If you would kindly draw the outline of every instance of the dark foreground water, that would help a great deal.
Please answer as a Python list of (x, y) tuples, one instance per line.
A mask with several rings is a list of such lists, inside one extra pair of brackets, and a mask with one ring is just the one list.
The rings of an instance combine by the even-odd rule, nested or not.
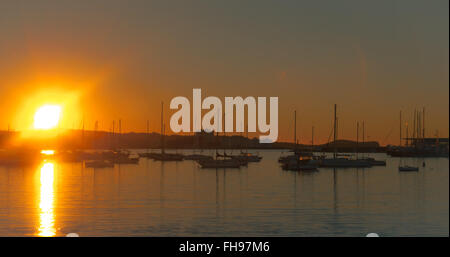
[[(397, 171), (399, 158), (390, 158), (383, 154), (370, 154), (378, 159), (387, 159), (387, 166), (362, 169), (321, 169), (315, 173), (290, 172), (282, 171), (277, 162), (281, 151), (258, 151), (263, 157), (262, 161), (237, 170), (205, 170), (198, 168), (195, 162), (163, 163), (141, 158), (140, 165), (123, 165), (108, 169), (83, 168), (81, 163), (59, 163), (48, 161), (36, 167), (22, 168), (12, 168), (0, 167), (0, 236), (62, 236), (73, 231), (82, 236), (364, 236), (371, 231), (384, 236), (449, 236), (449, 158), (425, 158), (426, 167), (417, 172), (401, 173)], [(423, 159), (406, 158), (401, 162), (412, 165), (422, 164)]]

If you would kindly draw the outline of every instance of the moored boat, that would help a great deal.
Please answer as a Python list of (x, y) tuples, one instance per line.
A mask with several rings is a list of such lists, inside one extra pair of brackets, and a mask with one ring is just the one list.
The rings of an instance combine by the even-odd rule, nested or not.
[(239, 161), (231, 159), (200, 159), (202, 160), (197, 160), (197, 161), (201, 167), (202, 168), (240, 168), (241, 164)]
[(313, 161), (311, 158), (299, 158), (295, 159), (290, 157), (289, 161), (286, 162), (282, 164), (282, 169), (284, 170), (297, 171), (318, 171), (318, 163)]
[(114, 167), (114, 163), (111, 162), (106, 160), (93, 160), (91, 161), (85, 161), (85, 167), (88, 168), (110, 168)]
[(420, 168), (416, 167), (406, 165), (404, 166), (399, 166), (398, 169), (399, 171), (406, 172), (410, 172), (419, 171), (419, 169)]
[(209, 159), (213, 159), (213, 157), (208, 155), (196, 154), (191, 154), (189, 155), (185, 155), (183, 159), (186, 160), (196, 160)]

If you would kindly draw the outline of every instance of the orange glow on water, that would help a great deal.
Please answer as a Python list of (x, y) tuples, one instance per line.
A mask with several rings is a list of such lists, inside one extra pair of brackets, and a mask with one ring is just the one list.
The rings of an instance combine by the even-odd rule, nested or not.
[(45, 162), (40, 170), (40, 190), (39, 213), (40, 223), (38, 231), (38, 236), (48, 237), (55, 236), (56, 230), (54, 224), (54, 164), (50, 162)]

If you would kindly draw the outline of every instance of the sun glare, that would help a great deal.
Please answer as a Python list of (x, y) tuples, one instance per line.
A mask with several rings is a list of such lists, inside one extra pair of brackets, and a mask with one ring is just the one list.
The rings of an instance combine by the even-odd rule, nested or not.
[(35, 129), (49, 129), (53, 128), (57, 126), (60, 118), (61, 111), (61, 107), (58, 105), (44, 105), (37, 110), (34, 116), (34, 125), (33, 125)]

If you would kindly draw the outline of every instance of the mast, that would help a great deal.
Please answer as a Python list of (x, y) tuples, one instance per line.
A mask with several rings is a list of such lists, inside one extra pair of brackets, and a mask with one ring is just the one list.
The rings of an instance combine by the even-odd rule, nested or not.
[(408, 123), (406, 122), (405, 126), (406, 124), (406, 146), (409, 146), (409, 134), (408, 127)]
[(121, 131), (122, 133), (121, 126), (121, 119), (119, 119), (119, 130), (118, 141), (118, 145), (119, 145), (118, 149), (121, 149), (121, 140), (122, 136)]
[(334, 144), (334, 149), (333, 158), (336, 159), (336, 131), (337, 123), (336, 125), (337, 121), (337, 106), (335, 103), (334, 108), (334, 132), (333, 130), (334, 134), (334, 141), (333, 146)]
[(248, 131), (249, 133), (248, 128), (248, 121), (246, 124), (246, 152), (248, 155), (248, 149), (249, 145), (248, 147), (248, 140), (249, 142), (248, 137)]
[(422, 120), (422, 137), (424, 142), (425, 140), (425, 107), (423, 107), (423, 110), (422, 117), (423, 115)]
[(415, 109), (414, 111), (413, 126), (413, 141), (415, 144), (416, 132), (416, 123), (417, 123), (416, 119), (417, 115), (417, 111)]
[(357, 124), (356, 139), (356, 159), (358, 159), (358, 155), (359, 139), (359, 123), (357, 120)]
[(224, 108), (221, 112), (222, 116), (221, 121), (221, 123), (219, 123), (219, 126), (221, 130), (223, 127), (223, 132), (222, 136), (223, 134), (222, 142), (224, 158), (225, 158), (226, 152), (226, 146), (225, 142), (227, 141), (224, 127), (225, 121), (225, 111)]
[(115, 120), (113, 120), (112, 125), (112, 147), (114, 151), (115, 148)]
[(419, 110), (417, 110), (417, 114), (419, 117), (417, 127), (418, 128), (417, 133), (419, 139), (422, 139), (422, 113), (419, 112)]
[(84, 132), (84, 117), (82, 120), (82, 140), (81, 145), (82, 143), (82, 149), (86, 148), (85, 147), (85, 143)]
[(296, 131), (297, 133), (296, 124), (296, 117), (297, 119), (296, 109), (294, 112), (294, 139), (295, 149), (297, 149), (297, 138)]
[(149, 151), (149, 120), (147, 120), (146, 125), (146, 131), (147, 147), (147, 154)]
[(365, 146), (365, 123), (363, 120), (362, 125), (362, 144), (364, 148)]
[(420, 128), (420, 114), (418, 109), (417, 111), (417, 118), (416, 123), (417, 121), (416, 130), (417, 130), (416, 133), (416, 143), (420, 138), (420, 132), (419, 134)]
[(400, 127), (399, 133), (400, 137), (399, 145), (401, 148), (402, 142), (402, 113), (400, 110), (400, 125), (399, 123)]
[(164, 154), (164, 126), (163, 121), (164, 123), (163, 116), (163, 102), (161, 102), (161, 153)]
[(314, 126), (312, 126), (312, 133), (311, 148), (311, 152), (313, 152), (314, 148)]

